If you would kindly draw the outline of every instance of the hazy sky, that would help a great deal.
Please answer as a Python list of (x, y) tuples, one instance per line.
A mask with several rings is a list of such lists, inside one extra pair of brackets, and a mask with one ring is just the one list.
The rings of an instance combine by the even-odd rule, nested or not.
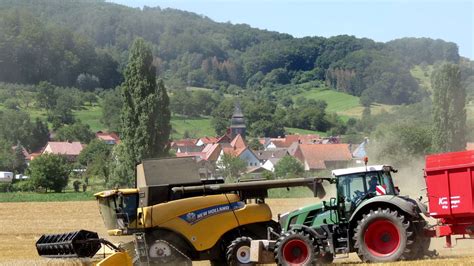
[(327, 37), (342, 34), (354, 35), (358, 37), (366, 37), (383, 42), (402, 37), (425, 37), (436, 38), (458, 43), (460, 55), (474, 59), (474, 0), (466, 1), (448, 1), (403, 0), (395, 1), (358, 1), (284, 0), (206, 0), (202, 1), (192, 0), (106, 0), (133, 7), (141, 7), (145, 6), (167, 8), (167, 7), (194, 12), (208, 17), (218, 22), (246, 23), (253, 27), (287, 33), (296, 37), (311, 36), (323, 36)]

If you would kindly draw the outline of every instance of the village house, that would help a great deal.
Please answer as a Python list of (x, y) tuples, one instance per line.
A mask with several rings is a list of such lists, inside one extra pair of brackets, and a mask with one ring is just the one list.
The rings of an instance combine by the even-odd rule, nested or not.
[(304, 169), (307, 171), (330, 170), (340, 168), (344, 168), (348, 166), (352, 161), (352, 155), (348, 144), (299, 144), (298, 147), (294, 153), (294, 157), (295, 157), (304, 165)]
[(281, 149), (266, 150), (262, 150), (254, 151), (254, 153), (260, 161), (260, 165), (265, 169), (270, 171), (273, 172), (276, 164), (280, 159), (287, 155), (289, 155), (288, 150), (284, 148), (279, 148)]
[(120, 142), (120, 138), (116, 133), (112, 132), (108, 133), (108, 132), (99, 131), (95, 133), (96, 138), (101, 140), (108, 144), (112, 145), (119, 144)]
[(222, 161), (222, 157), (226, 154), (230, 154), (231, 155), (239, 158), (246, 162), (247, 167), (253, 167), (260, 166), (260, 162), (258, 158), (250, 148), (249, 149), (244, 140), (239, 133), (229, 144), (221, 144), (222, 150), (219, 157), (217, 161), (217, 165), (219, 165), (219, 162)]
[(73, 162), (77, 161), (77, 158), (84, 147), (80, 142), (55, 142), (51, 141), (47, 143), (47, 144), (43, 149), (41, 153), (42, 154), (50, 153), (51, 154), (61, 155), (65, 156), (68, 160), (68, 161)]

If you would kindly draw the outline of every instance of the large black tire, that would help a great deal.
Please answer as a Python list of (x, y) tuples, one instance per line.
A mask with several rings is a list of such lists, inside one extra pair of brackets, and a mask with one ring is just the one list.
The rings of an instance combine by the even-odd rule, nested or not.
[(168, 231), (162, 230), (157, 230), (146, 234), (146, 240), (148, 249), (148, 253), (150, 264), (161, 265), (193, 265), (190, 257), (190, 249), (186, 242), (178, 235)]
[(401, 214), (388, 208), (383, 210), (379, 208), (376, 210), (371, 210), (360, 219), (354, 233), (354, 238), (355, 242), (354, 246), (360, 259), (365, 262), (387, 262), (407, 259), (414, 244), (413, 239), (413, 230), (408, 220)]
[(309, 234), (303, 231), (296, 231), (290, 230), (285, 233), (278, 239), (276, 243), (274, 252), (277, 265), (284, 266), (293, 265), (291, 266), (300, 265), (313, 265), (317, 263), (316, 259), (321, 256), (319, 254), (319, 247), (316, 243), (315, 239)]
[(331, 264), (333, 262), (334, 258), (333, 254), (329, 252), (325, 252), (327, 253), (322, 254), (318, 257), (317, 258), (317, 264), (320, 265)]
[(250, 261), (250, 246), (252, 238), (243, 236), (245, 237), (239, 237), (232, 241), (230, 245), (226, 248), (226, 254), (227, 264), (231, 266), (256, 265)]
[(414, 223), (414, 235), (413, 237), (415, 245), (414, 246), (410, 251), (407, 257), (407, 259), (413, 260), (417, 260), (422, 259), (426, 256), (432, 256), (433, 252), (430, 252), (429, 249), (431, 242), (431, 238), (427, 236), (424, 235), (424, 230), (427, 225), (427, 222), (423, 219)]

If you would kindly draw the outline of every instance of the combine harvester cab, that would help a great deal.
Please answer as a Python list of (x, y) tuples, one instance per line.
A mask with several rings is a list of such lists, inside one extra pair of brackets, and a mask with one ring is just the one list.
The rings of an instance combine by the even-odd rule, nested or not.
[(439, 224), (434, 227), (426, 233), (433, 237), (446, 237), (446, 246), (451, 248), (452, 244), (451, 235), (460, 235), (456, 240), (463, 239), (474, 238), (474, 151), (464, 151), (430, 155), (426, 157), (425, 175), (425, 179), (427, 186), (427, 193), (429, 204), (429, 215), (434, 218), (438, 219)]

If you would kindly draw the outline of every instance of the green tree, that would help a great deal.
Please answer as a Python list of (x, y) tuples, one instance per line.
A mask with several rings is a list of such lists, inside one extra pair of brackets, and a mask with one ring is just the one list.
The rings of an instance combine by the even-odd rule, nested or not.
[(52, 190), (56, 192), (60, 192), (67, 186), (68, 182), (68, 178), (71, 170), (66, 158), (60, 155), (50, 154), (44, 154), (37, 157), (31, 161), (28, 170), (28, 174), (30, 177), (30, 181), (36, 189), (43, 188)]
[(260, 142), (258, 138), (254, 138), (249, 141), (248, 146), (249, 148), (255, 151), (257, 150), (261, 150), (265, 147)]
[(368, 148), (369, 158), (376, 158), (380, 162), (388, 163), (394, 165), (402, 165), (407, 162), (420, 158), (431, 151), (431, 139), (432, 139), (430, 126), (411, 122), (403, 122), (401, 123), (380, 124), (372, 134), (370, 138), (374, 141)]
[(127, 170), (127, 175), (122, 177), (132, 181), (135, 164), (145, 158), (160, 157), (168, 155), (169, 145), (169, 136), (171, 130), (169, 104), (169, 99), (164, 85), (161, 80), (157, 87), (156, 76), (156, 70), (152, 63), (153, 59), (151, 48), (142, 38), (138, 38), (134, 42), (130, 50), (129, 61), (124, 73), (125, 80), (122, 86), (122, 95), (124, 102), (121, 114), (122, 120), (122, 139), (124, 146), (124, 153)]
[(51, 110), (56, 106), (56, 102), (58, 97), (57, 92), (55, 86), (51, 84), (48, 82), (43, 81), (39, 83), (37, 87), (36, 102), (38, 106), (46, 109), (47, 110)]
[(12, 167), (15, 172), (18, 173), (24, 173), (25, 169), (27, 168), (26, 159), (26, 158), (23, 152), (23, 147), (19, 142), (15, 147), (13, 157), (13, 163)]
[(300, 161), (299, 161), (295, 158), (291, 156), (286, 156), (279, 160), (275, 166), (275, 170), (274, 172), (276, 177), (279, 178), (292, 178), (299, 177), (304, 174), (304, 168)]
[(460, 69), (458, 65), (446, 63), (439, 67), (433, 74), (431, 82), (431, 86), (433, 90), (433, 149), (437, 152), (443, 152), (464, 150), (466, 143), (466, 112), (465, 108), (466, 100), (466, 93), (465, 89), (461, 84)]
[(108, 183), (109, 174), (109, 170), (108, 163), (111, 160), (112, 146), (99, 139), (95, 139), (88, 144), (81, 152), (78, 158), (78, 162), (83, 166), (87, 168), (87, 174), (103, 177), (106, 184)]
[(13, 163), (14, 161), (12, 147), (11, 143), (7, 141), (4, 139), (0, 138), (0, 169), (2, 169), (2, 171), (13, 171)]
[(65, 125), (59, 128), (56, 133), (56, 137), (55, 138), (60, 141), (78, 141), (82, 143), (89, 143), (94, 137), (94, 133), (90, 130), (90, 126), (79, 121), (77, 121), (77, 122), (71, 125)]
[(118, 87), (114, 90), (108, 91), (103, 94), (103, 100), (101, 103), (102, 110), (102, 114), (100, 120), (104, 125), (106, 125), (109, 131), (117, 132), (121, 132), (121, 123), (120, 114), (123, 104), (123, 100), (120, 94), (120, 87)]
[(49, 132), (47, 124), (42, 122), (43, 121), (38, 118), (36, 118), (31, 133), (31, 137), (32, 141), (30, 141), (28, 148), (31, 151), (37, 151), (43, 147), (45, 146), (49, 139)]
[(232, 155), (233, 154), (224, 153), (224, 154), (221, 159), (218, 163), (217, 165), (222, 171), (223, 176), (229, 181), (232, 181), (239, 177), (241, 173), (245, 170), (247, 165), (245, 161), (236, 156)]

